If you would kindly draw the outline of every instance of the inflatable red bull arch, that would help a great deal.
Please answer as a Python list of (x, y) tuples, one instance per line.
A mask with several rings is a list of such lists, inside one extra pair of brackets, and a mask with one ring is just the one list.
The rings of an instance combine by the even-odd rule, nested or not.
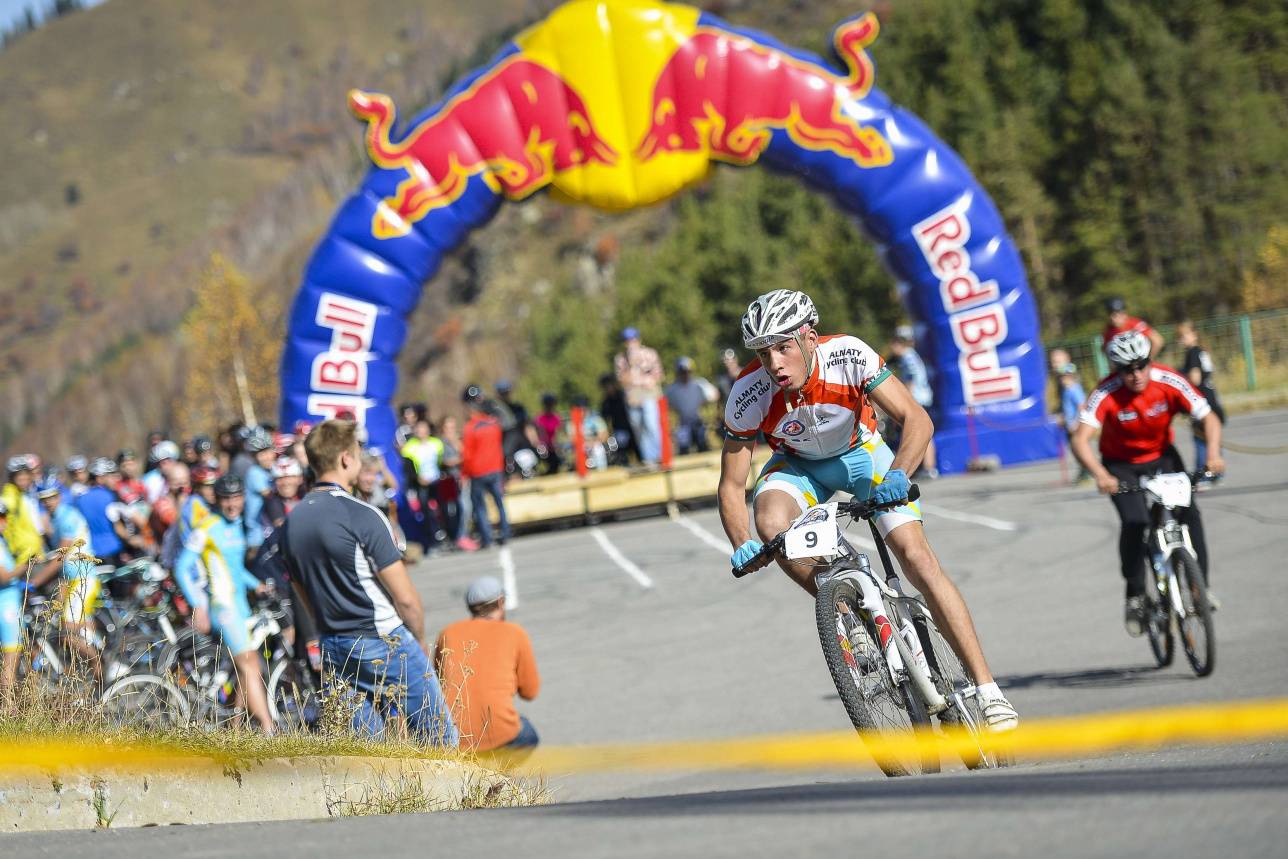
[(897, 280), (934, 387), (940, 469), (961, 472), (972, 458), (991, 455), (1008, 464), (1056, 456), (1058, 444), (1044, 413), (1045, 374), (1036, 309), (1019, 256), (994, 205), (957, 155), (874, 86), (875, 69), (865, 50), (877, 36), (877, 19), (869, 13), (838, 25), (833, 42), (841, 67), (685, 6), (638, 0), (572, 0), (507, 44), (490, 63), (458, 82), (440, 102), (396, 129), (396, 107), (383, 95), (353, 91), (349, 106), (366, 125), (365, 144), (375, 166), (341, 208), (308, 264), (292, 310), (281, 371), (284, 425), (353, 413), (394, 461), (396, 359), (407, 335), (407, 316), (446, 255), (502, 205), (548, 187), (562, 199), (617, 210), (656, 203), (705, 178), (715, 162), (766, 166), (798, 175), (856, 216)]

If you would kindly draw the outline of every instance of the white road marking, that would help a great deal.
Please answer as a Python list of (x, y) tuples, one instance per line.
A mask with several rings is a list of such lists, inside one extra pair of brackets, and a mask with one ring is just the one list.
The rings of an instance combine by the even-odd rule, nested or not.
[(712, 533), (692, 521), (687, 517), (677, 512), (673, 512), (670, 516), (671, 520), (685, 529), (707, 545), (724, 555), (731, 555), (732, 551), (726, 540), (722, 540)]
[(519, 604), (519, 598), (517, 590), (517, 583), (515, 567), (510, 546), (502, 546), (499, 551), (499, 560), (503, 575), (503, 584), (506, 600), (507, 609), (512, 610), (517, 609)]
[(592, 535), (601, 548), (613, 562), (629, 575), (642, 587), (650, 590), (654, 585), (653, 580), (638, 567), (623, 555), (600, 528), (593, 526), (590, 530)]
[(1016, 523), (981, 515), (950, 510), (936, 504), (932, 507), (921, 505), (923, 513), (929, 513), (950, 519), (980, 525), (1000, 531), (1017, 531), (1020, 526)]

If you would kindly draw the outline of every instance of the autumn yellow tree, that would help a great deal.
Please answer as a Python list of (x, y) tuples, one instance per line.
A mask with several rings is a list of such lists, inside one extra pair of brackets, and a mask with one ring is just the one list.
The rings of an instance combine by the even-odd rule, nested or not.
[(188, 434), (209, 431), (237, 420), (251, 425), (274, 413), (279, 388), (277, 374), (281, 345), (276, 302), (270, 296), (254, 296), (248, 279), (234, 264), (216, 252), (202, 272), (196, 290), (196, 299), (183, 324), (187, 361), (181, 422)]
[(1275, 225), (1270, 229), (1265, 243), (1259, 253), (1255, 268), (1244, 273), (1243, 296), (1243, 306), (1245, 310), (1254, 311), (1288, 306), (1288, 225)]

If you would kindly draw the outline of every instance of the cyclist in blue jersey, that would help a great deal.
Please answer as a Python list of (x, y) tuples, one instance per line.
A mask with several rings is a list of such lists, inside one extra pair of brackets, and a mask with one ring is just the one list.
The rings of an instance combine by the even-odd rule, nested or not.
[[(214, 485), (219, 515), (209, 515), (195, 525), (185, 541), (175, 566), (175, 577), (192, 608), (192, 622), (197, 631), (205, 634), (214, 629), (232, 654), (238, 675), (239, 704), (244, 705), (266, 734), (274, 732), (258, 655), (252, 645), (249, 634), (250, 609), (246, 594), (248, 590), (262, 591), (263, 587), (245, 568), (246, 537), (242, 519), (245, 503), (244, 484), (234, 475), (223, 475)], [(199, 566), (205, 569), (204, 583), (200, 578)]]
[(63, 487), (55, 478), (45, 478), (36, 485), (37, 496), (48, 517), (50, 541), (54, 548), (64, 552), (61, 564), (62, 578), (63, 625), (71, 633), (67, 639), (72, 648), (85, 658), (97, 677), (101, 678), (102, 666), (98, 651), (93, 642), (93, 616), (97, 606), (101, 583), (95, 572), (95, 549), (86, 519), (74, 505), (63, 498)]
[(244, 515), (248, 546), (252, 557), (264, 542), (266, 533), (260, 521), (266, 496), (273, 490), (271, 471), (277, 457), (270, 434), (261, 427), (255, 427), (248, 435), (243, 445), (254, 461), (247, 470), (244, 478), (246, 499)]
[(0, 500), (0, 713), (6, 712), (10, 705), (10, 696), (16, 680), (16, 674), (23, 643), (22, 605), (24, 589), (22, 570), (16, 562), (4, 533), (8, 524), (9, 511), (6, 505)]
[(96, 552), (106, 565), (119, 566), (122, 562), (121, 555), (125, 547), (118, 534), (113, 515), (119, 520), (119, 500), (109, 484), (116, 479), (118, 469), (113, 461), (100, 457), (91, 462), (88, 469), (91, 482), (74, 501), (75, 506), (86, 520)]

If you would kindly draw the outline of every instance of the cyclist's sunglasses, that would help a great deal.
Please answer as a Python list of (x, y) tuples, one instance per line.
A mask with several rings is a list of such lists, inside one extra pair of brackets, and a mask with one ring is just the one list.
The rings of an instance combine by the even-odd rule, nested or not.
[(1150, 367), (1150, 360), (1144, 359), (1124, 365), (1119, 365), (1116, 371), (1124, 375), (1145, 371)]

